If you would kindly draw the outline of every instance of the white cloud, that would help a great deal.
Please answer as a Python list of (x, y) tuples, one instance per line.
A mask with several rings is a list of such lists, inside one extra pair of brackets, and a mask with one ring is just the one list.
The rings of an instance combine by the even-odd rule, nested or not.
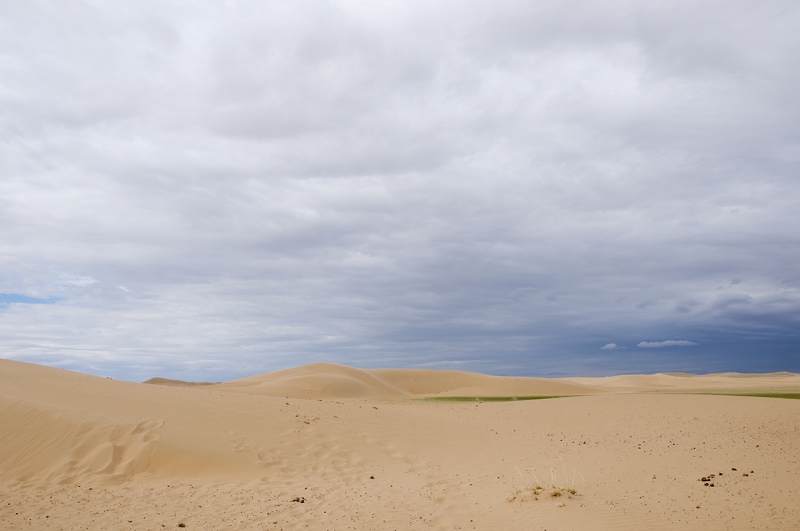
[(610, 343), (600, 348), (603, 350), (613, 350), (618, 348), (618, 346), (614, 343)]
[(79, 287), (85, 287), (89, 286), (98, 282), (98, 280), (87, 276), (83, 276), (66, 273), (59, 273), (58, 276), (60, 280), (60, 284), (68, 286)]
[(699, 344), (691, 341), (681, 340), (666, 340), (659, 342), (641, 342), (636, 346), (644, 348), (658, 348), (676, 346), (695, 346)]

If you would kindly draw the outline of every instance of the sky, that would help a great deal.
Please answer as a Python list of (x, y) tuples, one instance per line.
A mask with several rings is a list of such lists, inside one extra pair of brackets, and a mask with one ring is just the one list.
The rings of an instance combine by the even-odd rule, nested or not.
[(321, 361), (367, 368), (404, 367), (465, 370), (504, 375), (562, 376), (671, 371), (800, 372), (800, 5), (794, 0), (542, 1), (105, 1), (45, 0), (0, 3), (0, 357), (136, 381), (157, 376), (216, 382)]

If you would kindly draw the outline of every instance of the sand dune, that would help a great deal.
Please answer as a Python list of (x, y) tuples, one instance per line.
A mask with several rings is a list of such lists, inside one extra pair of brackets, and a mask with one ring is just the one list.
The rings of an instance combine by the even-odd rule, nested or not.
[(383, 369), (379, 370), (366, 370), (328, 363), (316, 363), (311, 365), (255, 376), (218, 385), (216, 390), (300, 398), (369, 398), (386, 400), (443, 396), (512, 396), (551, 395), (566, 396), (597, 393), (603, 391), (589, 385), (541, 378), (522, 378), (500, 377), (457, 371)]
[(148, 384), (184, 387), (216, 385), (212, 382), (193, 382), (180, 380), (170, 379), (156, 377), (148, 380), (142, 383)]
[[(798, 375), (645, 375), (592, 379), (508, 379), (450, 371), (368, 370), (320, 364), (214, 385), (141, 385), (0, 359), (0, 529), (165, 529), (183, 524), (188, 529), (505, 529), (797, 529), (800, 522), (800, 400), (686, 394), (692, 381), (701, 388), (794, 390)], [(553, 400), (494, 403), (449, 403), (409, 400), (416, 397), (453, 395), (577, 395)], [(517, 491), (538, 480), (577, 491), (558, 490), (560, 497)], [(714, 473), (713, 488), (697, 480)]]
[(328, 363), (317, 363), (310, 365), (241, 379), (218, 385), (218, 390), (253, 394), (302, 398), (379, 398), (383, 399), (410, 398), (410, 394), (392, 385), (369, 371)]
[[(661, 373), (649, 375), (623, 375), (600, 378), (564, 378), (502, 377), (450, 370), (396, 369), (361, 369), (330, 363), (316, 363), (310, 365), (273, 372), (215, 385), (215, 390), (281, 397), (314, 399), (355, 398), (386, 400), (417, 398), (448, 397), (572, 396), (601, 394), (611, 392), (755, 392), (800, 392), (800, 375), (786, 372), (762, 374), (723, 373), (703, 375), (684, 373)], [(179, 386), (213, 385), (206, 382), (199, 383), (153, 378), (144, 383)]]
[(702, 375), (695, 375), (683, 373), (662, 373), (650, 375), (624, 375), (601, 378), (572, 378), (568, 380), (599, 390), (623, 392), (680, 392), (739, 393), (800, 392), (800, 375), (786, 372), (781, 373), (757, 374), (725, 373)]

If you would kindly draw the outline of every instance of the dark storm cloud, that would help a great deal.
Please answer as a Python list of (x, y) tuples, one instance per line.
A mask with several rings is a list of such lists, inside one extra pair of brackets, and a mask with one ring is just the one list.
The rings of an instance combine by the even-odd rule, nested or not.
[[(613, 2), (385, 3), (43, 2), (10, 4), (0, 8), (0, 226), (0, 291), (48, 300), (59, 297), (57, 305), (9, 305), (0, 312), (2, 355), (132, 378), (171, 374), (216, 380), (320, 359), (366, 366), (433, 366), (527, 374), (603, 373), (625, 370), (800, 370), (797, 352), (800, 318), (798, 149), (800, 104), (798, 9), (792, 2)], [(699, 344), (687, 349), (635, 349), (666, 337)]]

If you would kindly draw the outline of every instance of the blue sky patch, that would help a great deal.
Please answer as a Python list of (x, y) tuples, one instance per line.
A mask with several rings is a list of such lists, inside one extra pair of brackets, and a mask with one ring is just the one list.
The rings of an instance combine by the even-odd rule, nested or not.
[(31, 297), (19, 294), (11, 293), (0, 293), (0, 307), (3, 307), (13, 303), (28, 304), (52, 304), (61, 299), (51, 298), (46, 299)]

